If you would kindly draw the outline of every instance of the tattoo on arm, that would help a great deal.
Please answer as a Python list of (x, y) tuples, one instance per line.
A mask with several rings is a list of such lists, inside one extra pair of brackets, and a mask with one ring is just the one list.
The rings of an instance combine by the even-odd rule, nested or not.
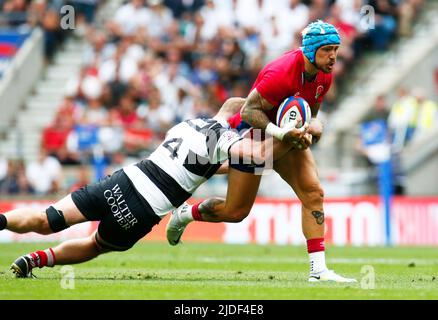
[(209, 217), (210, 219), (219, 217), (218, 216), (216, 212), (220, 210), (220, 206), (224, 204), (225, 203), (225, 199), (219, 198), (209, 198), (204, 201), (200, 204), (198, 208), (200, 213)]
[(320, 225), (322, 225), (323, 224), (325, 220), (324, 217), (324, 213), (322, 212), (317, 211), (313, 211), (312, 214), (315, 219), (317, 224)]
[(274, 107), (262, 97), (257, 91), (258, 90), (253, 90), (248, 97), (244, 106), (241, 112), (242, 120), (250, 124), (253, 128), (266, 129), (266, 127), (270, 122), (270, 121), (266, 114), (264, 110), (269, 110)]

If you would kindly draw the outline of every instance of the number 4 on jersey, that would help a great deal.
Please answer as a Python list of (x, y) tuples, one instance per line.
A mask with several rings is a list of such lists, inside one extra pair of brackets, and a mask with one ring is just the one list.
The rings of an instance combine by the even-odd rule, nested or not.
[(183, 139), (181, 138), (175, 138), (170, 140), (169, 140), (164, 143), (163, 146), (171, 152), (170, 156), (172, 160), (176, 158), (178, 158), (178, 151), (183, 141)]

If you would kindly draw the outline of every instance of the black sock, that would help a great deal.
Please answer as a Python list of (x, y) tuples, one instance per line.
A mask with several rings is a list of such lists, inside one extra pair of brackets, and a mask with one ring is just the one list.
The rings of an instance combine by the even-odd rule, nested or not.
[(7, 224), (7, 220), (5, 216), (2, 214), (0, 214), (0, 231), (6, 228)]

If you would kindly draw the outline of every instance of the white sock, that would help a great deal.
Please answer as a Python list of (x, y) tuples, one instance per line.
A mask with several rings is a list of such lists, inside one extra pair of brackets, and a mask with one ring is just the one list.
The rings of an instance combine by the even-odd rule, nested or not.
[(325, 260), (325, 251), (321, 251), (317, 252), (309, 253), (310, 267), (310, 274), (315, 275), (327, 270), (328, 270)]
[(179, 211), (179, 218), (182, 223), (187, 224), (194, 221), (194, 219), (192, 213), (192, 205), (188, 205), (183, 207), (181, 211)]

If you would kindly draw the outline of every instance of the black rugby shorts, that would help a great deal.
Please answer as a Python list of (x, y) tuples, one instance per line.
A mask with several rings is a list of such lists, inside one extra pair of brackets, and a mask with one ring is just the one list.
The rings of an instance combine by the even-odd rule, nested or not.
[(106, 177), (98, 182), (90, 184), (72, 193), (72, 199), (82, 214), (90, 221), (100, 221), (98, 229), (98, 235), (97, 240), (102, 247), (116, 251), (123, 251), (129, 249), (139, 240), (151, 231), (154, 225), (158, 224), (162, 220), (159, 216), (155, 214), (148, 203), (137, 191), (133, 186), (123, 170), (118, 170), (111, 175)]

